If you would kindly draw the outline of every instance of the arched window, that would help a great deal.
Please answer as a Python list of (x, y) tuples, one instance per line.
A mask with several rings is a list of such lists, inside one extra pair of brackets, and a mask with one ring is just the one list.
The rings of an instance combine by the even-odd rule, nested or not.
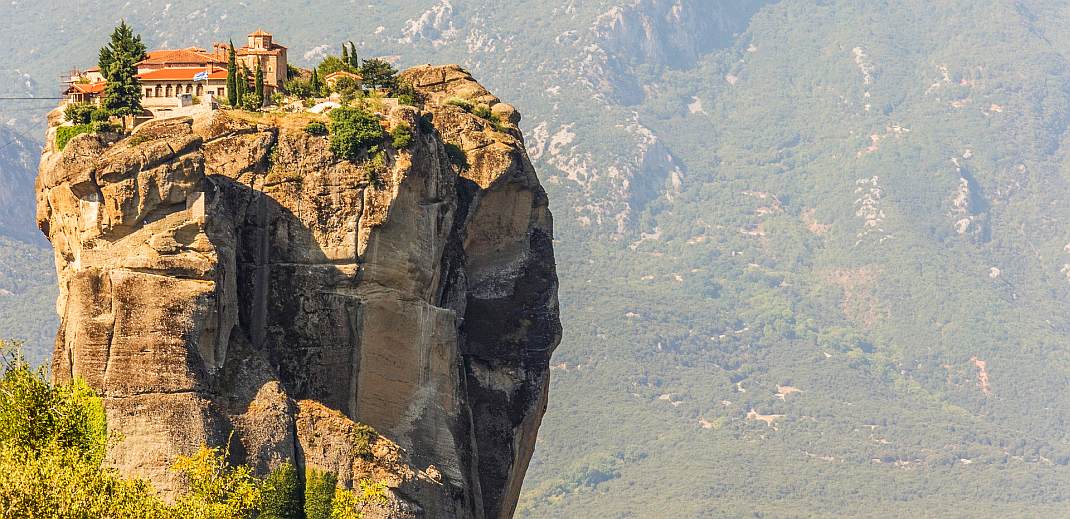
[(160, 85), (156, 85), (155, 88), (155, 92), (154, 96), (157, 97), (161, 97), (162, 95), (162, 88)]
[(168, 84), (165, 89), (165, 96), (168, 97), (172, 97), (172, 85)]
[(197, 87), (196, 91), (196, 95), (199, 96), (203, 95), (204, 91), (204, 87), (203, 84), (198, 84)]
[(193, 89), (192, 85), (188, 85), (187, 83), (185, 93), (190, 94), (192, 94), (193, 90)]

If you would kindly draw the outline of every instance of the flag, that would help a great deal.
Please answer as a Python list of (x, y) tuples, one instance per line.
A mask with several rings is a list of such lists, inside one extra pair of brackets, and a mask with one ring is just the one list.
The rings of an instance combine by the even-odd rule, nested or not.
[(209, 79), (209, 75), (207, 71), (203, 71), (198, 73), (193, 77), (193, 81), (206, 81)]

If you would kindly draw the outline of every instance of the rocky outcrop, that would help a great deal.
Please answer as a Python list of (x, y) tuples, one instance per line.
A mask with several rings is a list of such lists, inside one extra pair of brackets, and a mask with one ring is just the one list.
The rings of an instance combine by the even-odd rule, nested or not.
[[(75, 137), (63, 151), (46, 148), (37, 184), (38, 223), (55, 247), (61, 292), (57, 306), (61, 319), (52, 369), (57, 381), (81, 376), (104, 395), (110, 426), (126, 439), (111, 449), (110, 458), (123, 472), (147, 477), (166, 493), (180, 488), (168, 468), (176, 455), (232, 438), (231, 452), (263, 472), (286, 459), (334, 471), (346, 485), (370, 476), (388, 482), (394, 500), (372, 517), (511, 517), (546, 402), (549, 357), (560, 339), (550, 211), (516, 125), (520, 114), (491, 95), (458, 66), (417, 68), (403, 73), (427, 99), (423, 107), (375, 105), (386, 130), (404, 124), (414, 129), (413, 145), (400, 151), (384, 145), (385, 160), (342, 161), (329, 151), (327, 138), (303, 132), (309, 113), (254, 118), (226, 111), (146, 123), (128, 137), (98, 134)], [(490, 107), (497, 121), (479, 117), (448, 101), (457, 97)], [(350, 440), (366, 424), (378, 432), (371, 450), (354, 448)]]

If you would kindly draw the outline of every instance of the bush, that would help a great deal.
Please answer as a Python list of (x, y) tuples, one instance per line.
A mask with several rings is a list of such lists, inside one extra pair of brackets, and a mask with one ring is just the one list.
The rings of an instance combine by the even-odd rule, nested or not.
[(366, 459), (372, 458), (372, 445), (378, 436), (374, 429), (368, 425), (357, 423), (353, 428), (350, 439), (354, 454), (359, 457)]
[(317, 94), (312, 87), (310, 79), (296, 77), (285, 82), (284, 91), (303, 100), (310, 98)]
[(192, 456), (180, 456), (173, 468), (185, 477), (191, 492), (177, 497), (174, 506), (164, 503), (149, 484), (141, 480), (123, 479), (115, 469), (102, 465), (107, 444), (106, 418), (102, 401), (83, 381), (51, 385), (44, 368), (33, 369), (22, 357), (16, 345), (0, 340), (0, 516), (52, 518), (85, 517), (183, 519), (298, 519), (305, 513), (309, 519), (359, 518), (365, 503), (386, 501), (386, 485), (369, 480), (361, 481), (358, 493), (338, 487), (335, 475), (310, 469), (305, 476), (305, 492), (301, 490), (302, 479), (292, 463), (282, 464), (263, 480), (255, 476), (247, 465), (232, 466), (227, 463), (228, 451), (203, 447)]
[(272, 471), (263, 483), (259, 519), (303, 519), (303, 497), (302, 484), (296, 467), (291, 463), (287, 462)]
[(104, 110), (96, 108), (93, 104), (87, 103), (74, 103), (68, 105), (64, 110), (64, 115), (67, 121), (69, 121), (75, 124), (88, 124), (91, 120), (92, 113), (97, 110)]
[(474, 107), (473, 103), (467, 100), (457, 97), (453, 97), (448, 99), (446, 103), (448, 105), (460, 107), (462, 109), (467, 112), (471, 112)]
[(312, 121), (305, 126), (304, 131), (309, 134), (318, 136), (327, 135), (328, 131), (327, 126), (321, 122), (316, 121)]
[(261, 498), (261, 482), (252, 474), (252, 470), (247, 466), (232, 467), (225, 460), (230, 456), (228, 451), (215, 448), (202, 447), (199, 451), (191, 456), (180, 456), (174, 465), (174, 469), (185, 476), (190, 488), (190, 493), (181, 497), (176, 504), (176, 510), (181, 517), (237, 518), (254, 517)]
[(79, 124), (72, 126), (62, 126), (57, 128), (55, 140), (56, 146), (58, 150), (63, 150), (72, 138), (79, 135), (93, 132), (93, 127), (88, 124)]
[(252, 111), (258, 111), (261, 107), (262, 103), (260, 98), (255, 92), (250, 92), (245, 94), (244, 94), (240, 100), (240, 106), (243, 110)]
[(412, 128), (408, 125), (404, 123), (400, 123), (393, 128), (390, 133), (393, 147), (399, 150), (408, 148), (413, 143), (413, 135)]
[(398, 85), (394, 92), (395, 95), (398, 99), (399, 104), (403, 105), (414, 106), (420, 102), (420, 98), (418, 93), (415, 88), (410, 82), (402, 80), (403, 81), (399, 81)]
[(106, 121), (95, 121), (90, 124), (91, 132), (96, 133), (111, 132), (115, 132), (119, 130), (119, 127)]
[(304, 510), (306, 519), (331, 519), (331, 512), (337, 486), (337, 479), (334, 474), (307, 467), (305, 475), (305, 495)]
[(481, 105), (474, 106), (471, 111), (472, 114), (484, 119), (490, 120), (494, 118), (490, 107), (484, 104), (479, 104)]
[(337, 156), (355, 162), (365, 150), (383, 140), (385, 134), (377, 117), (363, 110), (355, 108), (343, 107), (331, 111), (329, 116), (330, 150)]

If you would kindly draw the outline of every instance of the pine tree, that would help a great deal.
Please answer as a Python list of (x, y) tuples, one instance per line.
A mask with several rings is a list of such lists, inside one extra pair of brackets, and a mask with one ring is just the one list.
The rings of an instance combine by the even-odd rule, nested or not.
[(374, 58), (373, 59), (365, 60), (361, 69), (364, 84), (373, 88), (379, 88), (392, 90), (397, 87), (397, 70), (385, 60)]
[(228, 99), (228, 103), (233, 107), (237, 106), (238, 102), (238, 80), (237, 76), (238, 70), (236, 60), (236, 53), (233, 42), (231, 39), (228, 54), (227, 79), (226, 87)]
[(258, 100), (258, 104), (262, 107), (265, 103), (264, 73), (259, 63), (258, 63), (255, 70), (255, 94)]
[(134, 35), (131, 28), (122, 20), (120, 25), (115, 28), (108, 44), (100, 49), (98, 63), (101, 73), (107, 81), (105, 89), (104, 108), (118, 115), (131, 115), (141, 111), (141, 83), (137, 76), (137, 63), (146, 57), (146, 48), (139, 35)]

